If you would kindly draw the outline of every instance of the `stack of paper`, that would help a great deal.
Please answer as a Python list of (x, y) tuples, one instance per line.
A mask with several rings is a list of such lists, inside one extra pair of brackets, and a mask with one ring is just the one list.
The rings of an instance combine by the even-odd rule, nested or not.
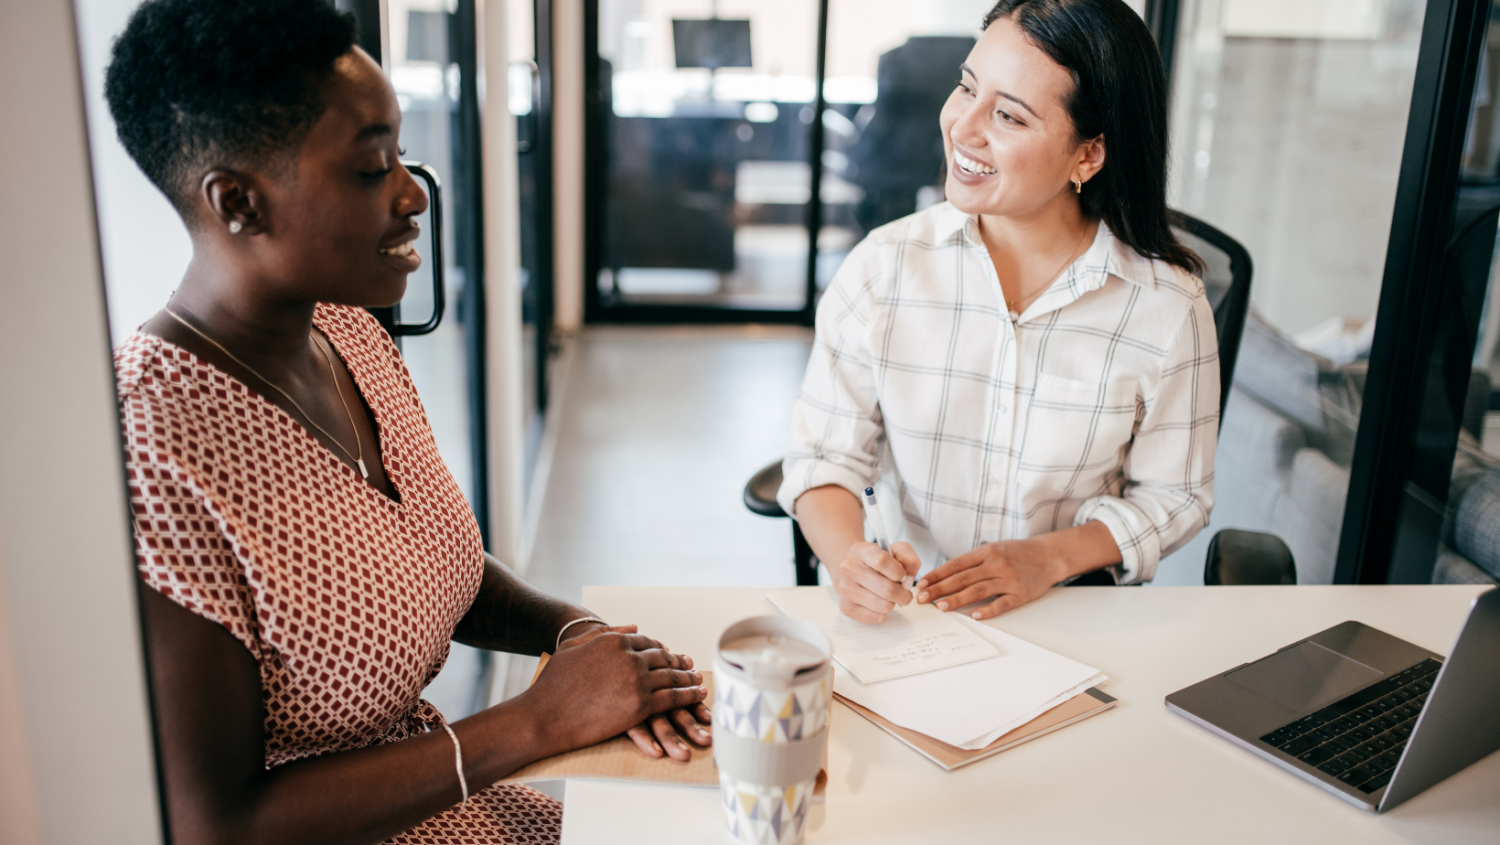
[[(1096, 669), (1051, 652), (999, 630), (955, 614), (945, 614), (930, 605), (909, 605), (895, 610), (881, 626), (859, 623), (840, 616), (832, 589), (793, 589), (771, 592), (766, 597), (782, 612), (813, 623), (834, 641), (835, 692), (899, 726), (924, 734), (961, 750), (982, 749), (1008, 733), (1107, 679)], [(917, 632), (930, 646), (914, 654), (909, 637), (891, 634)], [(900, 667), (903, 673), (868, 671), (868, 667)]]

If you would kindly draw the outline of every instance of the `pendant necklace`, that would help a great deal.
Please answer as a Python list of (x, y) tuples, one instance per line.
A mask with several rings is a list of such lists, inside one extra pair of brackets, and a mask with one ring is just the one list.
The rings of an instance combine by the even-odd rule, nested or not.
[(296, 408), (306, 421), (331, 441), (352, 461), (356, 464), (363, 478), (368, 481), (369, 473), (363, 460), (362, 441), (351, 411), (344, 395), (330, 354), (310, 331), (309, 339), (322, 355), (328, 364), (338, 394), (356, 438), (358, 454), (351, 453), (337, 438), (317, 423), (289, 393), (238, 358), (222, 345), (194, 326), (167, 306), (163, 308), (164, 312), (189, 330), (221, 351), (229, 358), (279, 393)]

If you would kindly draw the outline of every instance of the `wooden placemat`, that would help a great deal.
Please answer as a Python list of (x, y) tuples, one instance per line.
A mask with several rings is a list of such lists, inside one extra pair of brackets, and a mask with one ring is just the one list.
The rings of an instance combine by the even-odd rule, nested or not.
[[(638, 781), (708, 787), (718, 787), (719, 779), (711, 748), (700, 748), (686, 742), (692, 756), (690, 761), (680, 762), (669, 757), (648, 758), (628, 736), (621, 735), (595, 745), (565, 753), (530, 764), (500, 781), (506, 783), (575, 778)], [(713, 701), (714, 687), (712, 671), (702, 671), (709, 702)], [(550, 655), (543, 654), (533, 681), (546, 665)]]

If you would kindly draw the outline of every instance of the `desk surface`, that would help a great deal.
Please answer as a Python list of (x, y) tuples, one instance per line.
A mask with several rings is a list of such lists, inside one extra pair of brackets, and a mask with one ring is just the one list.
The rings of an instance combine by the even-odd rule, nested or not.
[[(813, 809), (806, 843), (1008, 842), (1493, 843), (1500, 839), (1500, 752), (1382, 816), (1363, 812), (1166, 711), (1166, 694), (1348, 619), (1357, 619), (1441, 654), (1448, 654), (1471, 599), (1485, 588), (1462, 586), (1366, 587), (1294, 587), (1229, 587), (1065, 588), (988, 624), (1091, 665), (1111, 676), (1105, 689), (1120, 700), (1118, 708), (960, 770), (946, 773), (838, 703), (832, 716), (828, 800)], [(726, 843), (717, 790), (573, 781), (567, 787), (563, 834), (564, 845), (650, 843)], [(724, 627), (743, 617), (773, 612), (760, 588), (589, 588), (584, 590), (583, 605), (616, 624), (631, 623), (706, 666)]]

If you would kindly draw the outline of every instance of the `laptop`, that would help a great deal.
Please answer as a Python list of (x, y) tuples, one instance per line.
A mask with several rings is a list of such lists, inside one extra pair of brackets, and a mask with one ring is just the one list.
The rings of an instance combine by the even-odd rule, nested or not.
[(1477, 596), (1447, 659), (1364, 624), (1350, 620), (1290, 645), (1262, 659), (1225, 672), (1166, 696), (1167, 708), (1276, 765), (1364, 809), (1382, 813), (1500, 749), (1500, 588)]

